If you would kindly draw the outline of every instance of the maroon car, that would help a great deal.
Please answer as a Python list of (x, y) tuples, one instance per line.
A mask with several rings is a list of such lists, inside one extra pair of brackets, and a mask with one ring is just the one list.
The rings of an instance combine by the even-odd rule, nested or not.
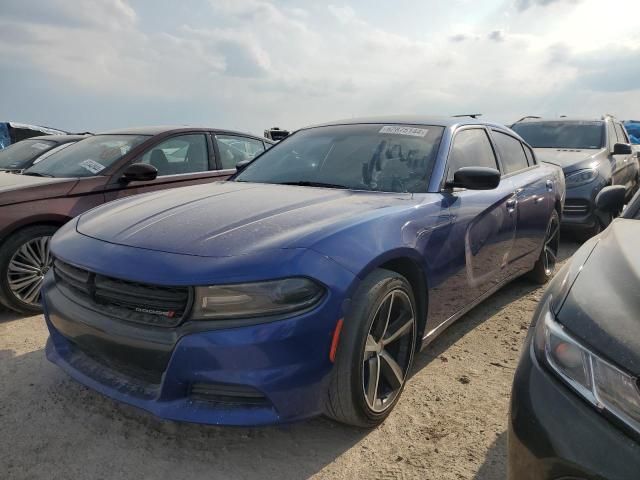
[(98, 205), (131, 195), (182, 186), (224, 180), (234, 173), (236, 164), (253, 158), (274, 144), (270, 140), (242, 133), (215, 129), (182, 127), (148, 127), (113, 131), (86, 138), (25, 170), (22, 175), (0, 173), (0, 302), (11, 309), (23, 313), (37, 313), (40, 309), (40, 284), (51, 263), (48, 245), (49, 239), (58, 228), (72, 218)]

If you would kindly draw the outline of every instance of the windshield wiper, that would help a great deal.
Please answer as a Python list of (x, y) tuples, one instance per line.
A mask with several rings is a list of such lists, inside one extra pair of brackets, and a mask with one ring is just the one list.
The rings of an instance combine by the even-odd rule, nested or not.
[(319, 187), (327, 188), (344, 189), (348, 189), (349, 187), (344, 185), (327, 183), (320, 182), (306, 181), (294, 181), (290, 182), (283, 182), (277, 184), (286, 185), (302, 186)]
[(53, 175), (40, 173), (38, 172), (32, 172), (26, 171), (22, 173), (24, 175), (40, 177), (46, 177), (55, 178)]

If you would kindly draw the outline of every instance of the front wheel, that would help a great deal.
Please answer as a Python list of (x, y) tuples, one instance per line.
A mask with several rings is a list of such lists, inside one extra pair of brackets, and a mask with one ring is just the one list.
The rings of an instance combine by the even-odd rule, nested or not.
[(416, 304), (410, 284), (402, 275), (379, 268), (365, 279), (354, 296), (352, 306), (344, 321), (344, 326), (339, 345), (326, 403), (326, 414), (333, 419), (346, 424), (362, 427), (372, 427), (384, 421), (399, 399), (413, 362), (417, 331)]
[(40, 313), (42, 310), (40, 302), (40, 291), (43, 279), (52, 264), (52, 258), (49, 248), (49, 241), (57, 229), (55, 226), (39, 225), (26, 228), (10, 236), (0, 248), (0, 301), (7, 307), (19, 313), (28, 314)]
[(529, 275), (530, 279), (539, 284), (545, 284), (552, 278), (556, 268), (557, 258), (559, 249), (560, 237), (560, 225), (559, 216), (555, 208), (547, 225), (543, 246), (539, 257)]

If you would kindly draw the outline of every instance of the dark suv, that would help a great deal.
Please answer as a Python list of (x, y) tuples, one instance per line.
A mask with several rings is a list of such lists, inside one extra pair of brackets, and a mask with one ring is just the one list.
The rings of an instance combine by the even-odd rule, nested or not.
[(537, 157), (540, 161), (557, 165), (563, 168), (566, 180), (566, 199), (562, 219), (562, 225), (573, 230), (585, 240), (597, 233), (611, 221), (610, 214), (596, 211), (595, 206), (595, 197), (601, 189), (608, 185), (624, 185), (627, 190), (627, 198), (631, 198), (638, 185), (638, 160), (633, 154), (627, 133), (622, 123), (610, 115), (596, 120), (563, 118), (552, 120), (529, 118), (515, 123), (512, 127), (522, 138), (534, 148)]
[(48, 243), (54, 232), (68, 220), (98, 205), (127, 196), (175, 187), (224, 180), (234, 173), (236, 164), (253, 158), (270, 146), (272, 141), (242, 133), (204, 128), (173, 127), (147, 127), (115, 131), (88, 137), (32, 166), (21, 175), (0, 172), (0, 302), (12, 309), (24, 313), (40, 312), (40, 284), (51, 264)]

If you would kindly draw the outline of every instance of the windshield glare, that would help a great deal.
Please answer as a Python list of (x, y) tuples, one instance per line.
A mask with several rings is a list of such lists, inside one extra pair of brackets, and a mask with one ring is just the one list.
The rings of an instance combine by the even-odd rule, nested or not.
[(24, 174), (34, 174), (57, 177), (87, 177), (100, 175), (102, 171), (115, 163), (132, 149), (149, 138), (148, 136), (138, 135), (97, 135), (82, 140), (71, 146), (52, 155), (46, 159), (26, 170)]
[(603, 148), (604, 142), (604, 126), (603, 122), (594, 121), (588, 122), (548, 121), (550, 122), (524, 122), (513, 125), (512, 129), (516, 132), (530, 145), (535, 148), (589, 149), (598, 149)]
[(54, 142), (43, 140), (23, 140), (0, 151), (0, 169), (21, 169), (27, 166), (32, 161), (39, 156), (56, 146)]
[(281, 184), (294, 184), (376, 191), (417, 193), (426, 191), (444, 128), (439, 126), (416, 126), (360, 124), (311, 128), (297, 132), (265, 152), (236, 177), (236, 181)]

